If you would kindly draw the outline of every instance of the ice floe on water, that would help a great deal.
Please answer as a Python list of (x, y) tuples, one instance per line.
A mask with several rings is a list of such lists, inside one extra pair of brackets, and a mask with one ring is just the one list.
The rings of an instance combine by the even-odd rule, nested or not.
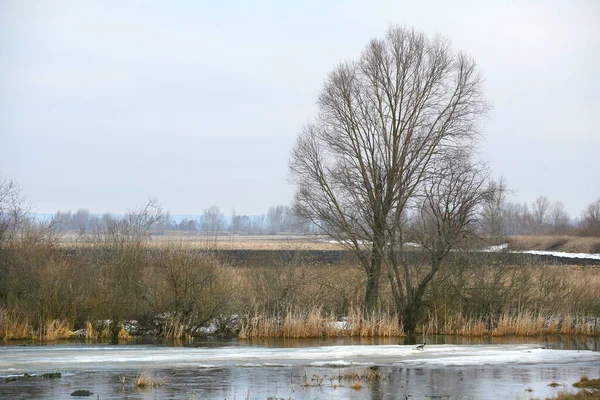
[(290, 366), (319, 366), (344, 367), (356, 365), (388, 365), (425, 368), (451, 367), (456, 366), (509, 365), (600, 363), (600, 352), (572, 350), (550, 350), (538, 345), (484, 345), (476, 346), (454, 345), (427, 345), (424, 351), (415, 350), (414, 346), (392, 345), (361, 345), (290, 348), (273, 348), (232, 346), (215, 348), (186, 348), (153, 346), (44, 346), (23, 348), (14, 346), (0, 347), (0, 375), (49, 370), (132, 369), (153, 367), (168, 368), (208, 368)]

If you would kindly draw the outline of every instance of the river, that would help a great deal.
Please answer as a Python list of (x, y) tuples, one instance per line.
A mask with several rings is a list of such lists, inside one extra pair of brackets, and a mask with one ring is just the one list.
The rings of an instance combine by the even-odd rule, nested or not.
[[(468, 338), (435, 336), (425, 339), (426, 345), (422, 351), (402, 339), (376, 340), (339, 339), (323, 340), (278, 340), (254, 342), (231, 340), (209, 340), (185, 343), (137, 342), (126, 344), (107, 344), (76, 342), (37, 343), (23, 342), (0, 346), (0, 399), (68, 399), (75, 390), (86, 390), (93, 393), (89, 399), (322, 399), (417, 399), (436, 398), (459, 399), (515, 399), (544, 398), (567, 388), (574, 391), (571, 385), (584, 375), (594, 378), (600, 377), (600, 338), (593, 338), (552, 336), (543, 338)], [(340, 375), (376, 373), (380, 378), (371, 381), (361, 380), (362, 388), (351, 387), (358, 379), (340, 379)], [(135, 379), (144, 373), (162, 385), (154, 388), (137, 388)], [(61, 379), (44, 379), (40, 374), (61, 372)], [(26, 372), (32, 378), (11, 380), (10, 377), (22, 377)], [(553, 382), (562, 386), (548, 386)]]

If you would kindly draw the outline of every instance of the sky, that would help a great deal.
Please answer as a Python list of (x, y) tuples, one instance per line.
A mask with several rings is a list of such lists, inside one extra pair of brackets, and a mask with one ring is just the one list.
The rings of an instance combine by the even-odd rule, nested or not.
[(488, 162), (494, 177), (503, 176), (513, 193), (511, 200), (530, 203), (540, 195), (562, 202), (573, 217), (600, 196), (600, 2), (594, 0), (534, 1), (274, 1), (60, 1), (0, 0), (0, 174), (19, 183), (32, 208), (41, 214), (86, 208), (95, 213), (122, 213), (156, 197), (172, 214), (198, 214), (215, 203), (226, 214), (262, 214), (272, 205), (290, 203), (295, 188), (288, 182), (287, 162), (298, 133), (317, 113), (316, 101), (327, 74), (341, 62), (357, 58), (371, 38), (382, 37), (391, 25), (410, 26), (431, 36), (438, 33), (450, 40), (454, 49), (468, 53), (475, 59), (485, 80), (484, 90), (492, 108), (484, 123), (480, 157)]

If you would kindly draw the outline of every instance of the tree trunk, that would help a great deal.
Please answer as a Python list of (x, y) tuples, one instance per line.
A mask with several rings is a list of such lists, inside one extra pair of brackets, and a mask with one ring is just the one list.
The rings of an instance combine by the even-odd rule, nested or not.
[(402, 320), (404, 333), (409, 335), (413, 334), (417, 326), (418, 319), (420, 310), (420, 306), (416, 306), (412, 304), (406, 306), (403, 311), (403, 318)]
[(377, 266), (375, 260), (371, 265), (371, 272), (367, 276), (365, 296), (364, 313), (366, 316), (372, 313), (376, 310), (379, 296), (379, 285), (381, 265), (381, 260), (379, 260)]
[(382, 240), (376, 237), (373, 243), (372, 250), (371, 261), (367, 275), (364, 311), (365, 315), (371, 314), (376, 311), (379, 298), (379, 291), (381, 271), (383, 258), (382, 257), (383, 251)]

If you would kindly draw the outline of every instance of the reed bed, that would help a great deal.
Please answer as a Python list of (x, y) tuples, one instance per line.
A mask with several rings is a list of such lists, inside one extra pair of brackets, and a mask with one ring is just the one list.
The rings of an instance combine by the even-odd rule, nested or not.
[(26, 320), (20, 319), (14, 315), (14, 313), (9, 314), (8, 312), (0, 310), (0, 338), (7, 340), (29, 339), (34, 337), (33, 330), (28, 321)]

